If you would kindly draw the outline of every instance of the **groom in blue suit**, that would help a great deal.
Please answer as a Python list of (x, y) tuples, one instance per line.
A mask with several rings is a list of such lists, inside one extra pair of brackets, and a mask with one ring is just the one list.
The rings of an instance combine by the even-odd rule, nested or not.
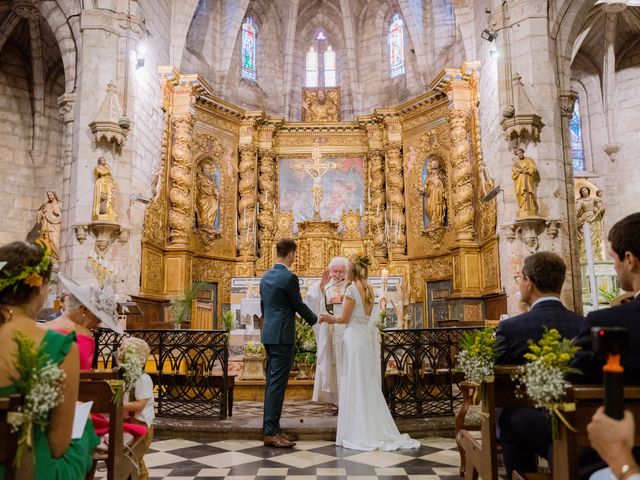
[(295, 435), (285, 433), (279, 426), (285, 392), (292, 365), (295, 341), (295, 314), (297, 313), (311, 325), (317, 323), (317, 317), (302, 300), (297, 276), (288, 270), (294, 260), (297, 247), (293, 239), (282, 239), (276, 245), (276, 264), (264, 274), (260, 282), (261, 307), (263, 319), (261, 339), (266, 351), (266, 377), (263, 425), (264, 445), (283, 448), (293, 447), (297, 439)]

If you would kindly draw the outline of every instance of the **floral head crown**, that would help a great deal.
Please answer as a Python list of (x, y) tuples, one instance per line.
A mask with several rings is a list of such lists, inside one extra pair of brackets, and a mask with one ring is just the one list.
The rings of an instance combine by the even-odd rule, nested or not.
[[(40, 243), (36, 243), (43, 248), (43, 250), (40, 262), (36, 266), (28, 265), (26, 266), (20, 271), (4, 278), (0, 278), (0, 292), (13, 285), (14, 292), (18, 287), (19, 283), (21, 282), (30, 287), (40, 287), (43, 283), (44, 279), (42, 274), (48, 270), (52, 262), (51, 251), (48, 246)], [(5, 274), (10, 273), (5, 271)]]
[(353, 259), (353, 263), (358, 266), (363, 268), (367, 268), (370, 266), (371, 262), (369, 258), (365, 253), (361, 252), (358, 252)]

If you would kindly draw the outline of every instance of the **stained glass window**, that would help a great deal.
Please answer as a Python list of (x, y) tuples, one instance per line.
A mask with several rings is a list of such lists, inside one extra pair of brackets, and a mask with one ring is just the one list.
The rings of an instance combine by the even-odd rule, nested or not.
[(390, 77), (392, 78), (405, 73), (404, 58), (404, 47), (403, 43), (404, 31), (404, 24), (398, 13), (392, 17), (388, 35), (390, 66)]
[(306, 55), (306, 87), (318, 87), (318, 55), (313, 46), (310, 48)]
[(586, 171), (584, 152), (581, 120), (579, 104), (579, 99), (576, 99), (574, 107), (572, 119), (570, 121), (571, 145), (573, 167), (574, 171)]
[(247, 17), (242, 26), (242, 61), (241, 76), (244, 78), (255, 81), (257, 77), (256, 72), (256, 28), (251, 17)]
[(324, 87), (336, 87), (336, 55), (332, 48), (330, 44), (324, 54)]

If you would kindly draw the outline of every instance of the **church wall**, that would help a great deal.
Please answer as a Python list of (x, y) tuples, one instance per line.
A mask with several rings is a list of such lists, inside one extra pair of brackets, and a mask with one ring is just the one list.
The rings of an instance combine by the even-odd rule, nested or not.
[(62, 179), (60, 167), (62, 127), (58, 114), (57, 98), (64, 90), (62, 77), (52, 79), (44, 85), (45, 103), (43, 129), (41, 133), (43, 140), (42, 148), (44, 152), (43, 163), (36, 168), (30, 154), (32, 146), (33, 125), (31, 99), (31, 79), (25, 64), (30, 61), (27, 56), (21, 56), (22, 51), (9, 40), (0, 53), (0, 150), (2, 154), (0, 161), (0, 181), (3, 186), (0, 190), (0, 201), (5, 207), (5, 213), (0, 220), (0, 244), (18, 240), (24, 240), (36, 221), (36, 210), (46, 199), (46, 190), (55, 191), (60, 199)]

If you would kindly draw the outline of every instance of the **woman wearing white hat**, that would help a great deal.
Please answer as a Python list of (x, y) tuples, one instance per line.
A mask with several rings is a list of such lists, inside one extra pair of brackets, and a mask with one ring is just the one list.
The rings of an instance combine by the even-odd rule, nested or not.
[(76, 332), (80, 359), (80, 370), (86, 370), (91, 369), (95, 348), (95, 344), (92, 334), (93, 330), (100, 325), (121, 334), (123, 330), (117, 322), (117, 305), (115, 293), (109, 285), (102, 289), (88, 285), (80, 285), (70, 278), (63, 274), (58, 274), (68, 296), (63, 315), (42, 325), (44, 328), (51, 329), (67, 334), (72, 331)]

